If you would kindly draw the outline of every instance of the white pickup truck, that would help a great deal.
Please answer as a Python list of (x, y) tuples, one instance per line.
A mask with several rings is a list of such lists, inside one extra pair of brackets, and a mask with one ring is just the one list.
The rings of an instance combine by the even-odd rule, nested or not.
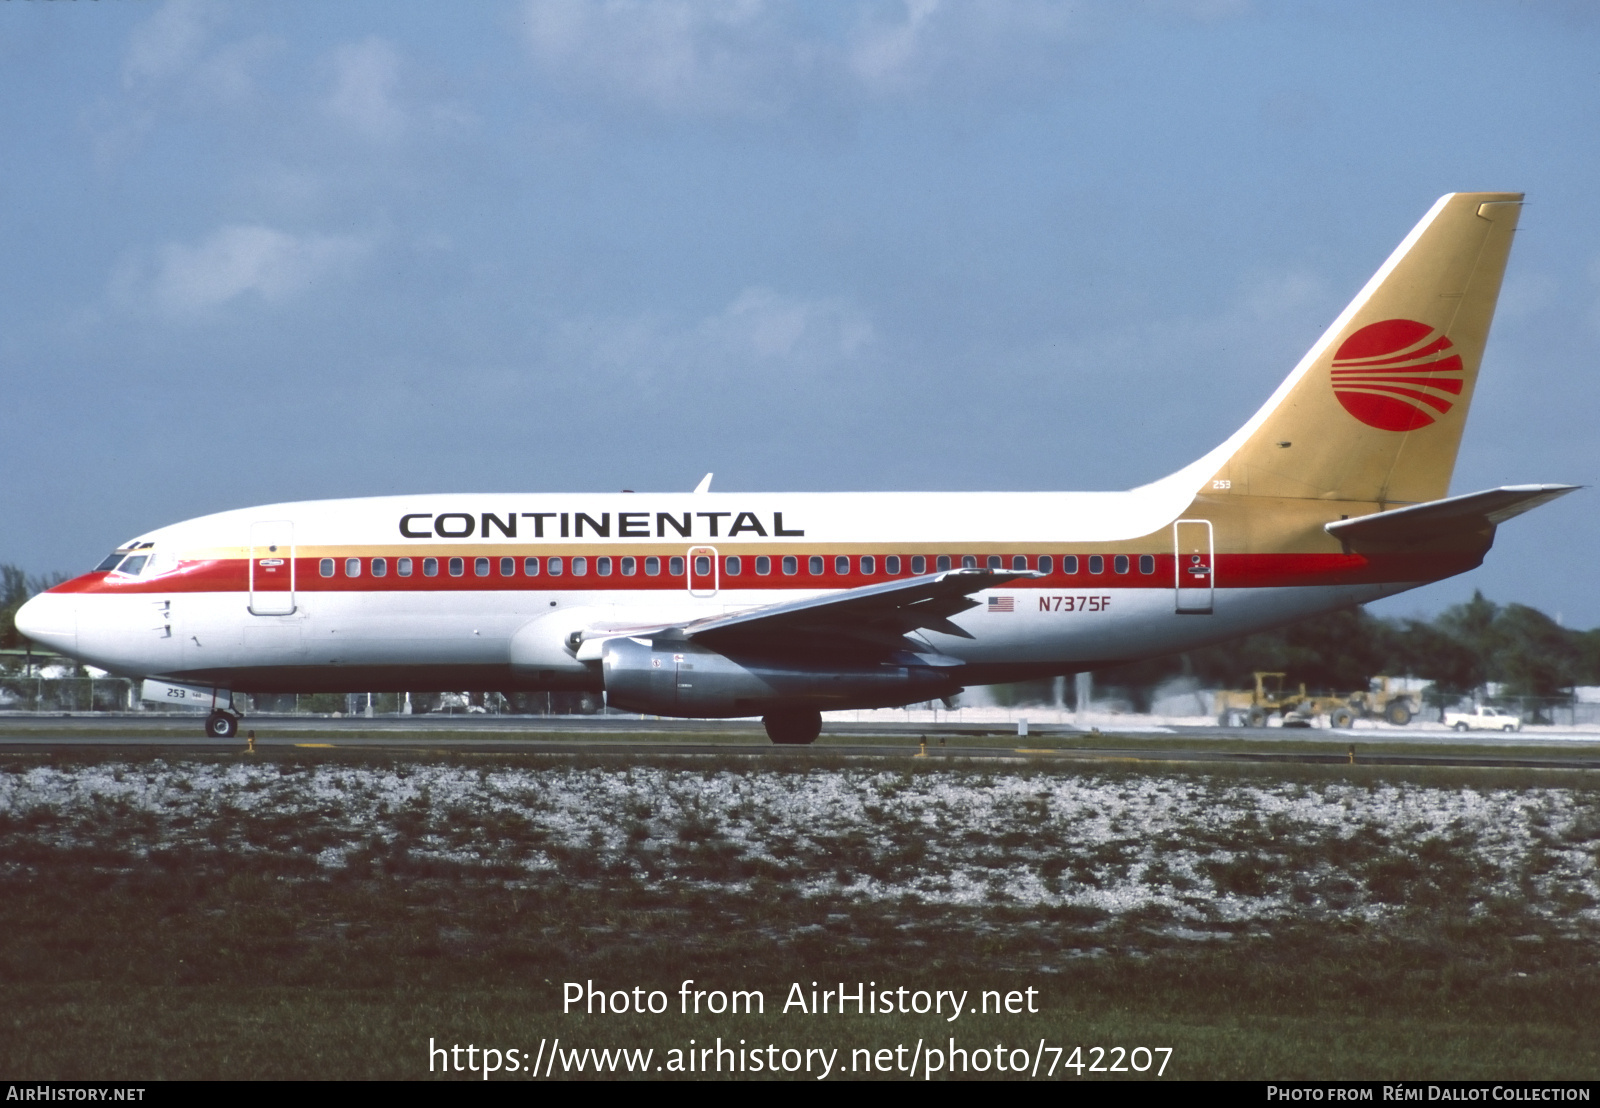
[(1520, 717), (1503, 710), (1492, 707), (1480, 706), (1469, 712), (1446, 712), (1444, 722), (1458, 732), (1473, 730), (1495, 730), (1507, 732), (1516, 732), (1521, 730), (1522, 724)]

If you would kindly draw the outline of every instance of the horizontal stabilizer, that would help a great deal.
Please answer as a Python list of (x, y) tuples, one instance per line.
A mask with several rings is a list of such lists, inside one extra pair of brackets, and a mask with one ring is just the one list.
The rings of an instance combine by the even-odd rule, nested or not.
[(1401, 544), (1463, 533), (1491, 532), (1498, 524), (1575, 490), (1581, 486), (1557, 484), (1540, 484), (1503, 487), (1414, 505), (1327, 524), (1325, 530), (1343, 543), (1359, 546), (1369, 543)]

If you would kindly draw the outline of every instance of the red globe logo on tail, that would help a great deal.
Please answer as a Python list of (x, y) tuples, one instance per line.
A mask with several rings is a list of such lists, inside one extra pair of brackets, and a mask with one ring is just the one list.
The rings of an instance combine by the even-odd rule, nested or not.
[(1330, 379), (1337, 399), (1352, 416), (1371, 427), (1389, 431), (1407, 431), (1433, 424), (1438, 416), (1449, 412), (1463, 388), (1463, 365), (1449, 338), (1427, 324), (1405, 319), (1391, 319), (1365, 326), (1345, 339), (1334, 355)]

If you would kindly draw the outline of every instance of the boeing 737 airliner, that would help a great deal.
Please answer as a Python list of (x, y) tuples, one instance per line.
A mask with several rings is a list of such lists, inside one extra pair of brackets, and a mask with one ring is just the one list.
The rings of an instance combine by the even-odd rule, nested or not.
[(965, 686), (1057, 675), (1183, 650), (1413, 588), (1479, 566), (1500, 522), (1573, 490), (1569, 485), (1512, 486), (1452, 497), (1446, 495), (1522, 200), (1516, 193), (1455, 193), (1438, 201), (1251, 420), (1214, 451), (1169, 477), (1131, 491), (1090, 493), (732, 494), (430, 495), (287, 503), (214, 514), (150, 531), (125, 544), (89, 573), (31, 599), (16, 616), (18, 629), (47, 647), (118, 674), (155, 679), (211, 699), (208, 733), (222, 738), (237, 732), (236, 692), (494, 689), (603, 691), (612, 707), (671, 717), (762, 716), (773, 742), (808, 743), (819, 734), (821, 710), (894, 706), (951, 695)]

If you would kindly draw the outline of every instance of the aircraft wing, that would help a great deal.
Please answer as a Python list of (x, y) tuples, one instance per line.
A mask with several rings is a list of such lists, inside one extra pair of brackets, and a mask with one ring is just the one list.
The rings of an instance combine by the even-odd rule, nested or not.
[(1557, 484), (1509, 486), (1428, 502), (1326, 524), (1324, 530), (1343, 542), (1359, 546), (1365, 543), (1403, 544), (1427, 540), (1462, 532), (1491, 532), (1498, 524), (1575, 490), (1581, 486)]
[(959, 569), (861, 587), (816, 597), (701, 619), (683, 627), (684, 637), (718, 650), (733, 648), (764, 649), (847, 643), (906, 648), (905, 635), (922, 628), (967, 638), (973, 637), (948, 618), (978, 605), (971, 594), (1018, 579), (1038, 576), (1033, 571)]

